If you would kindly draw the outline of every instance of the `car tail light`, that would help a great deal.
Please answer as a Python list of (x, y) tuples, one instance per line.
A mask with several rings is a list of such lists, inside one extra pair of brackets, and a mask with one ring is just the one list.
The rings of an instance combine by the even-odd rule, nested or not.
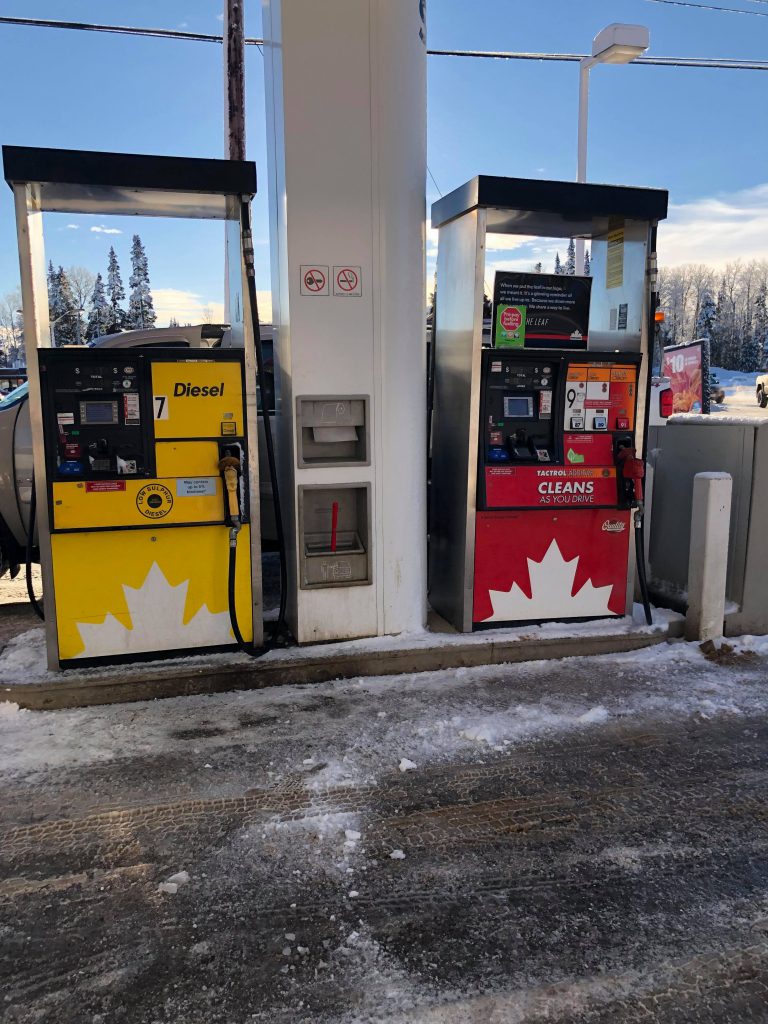
[(660, 414), (662, 418), (666, 418), (672, 415), (673, 409), (673, 395), (672, 388), (668, 388), (660, 392), (659, 398), (660, 406)]

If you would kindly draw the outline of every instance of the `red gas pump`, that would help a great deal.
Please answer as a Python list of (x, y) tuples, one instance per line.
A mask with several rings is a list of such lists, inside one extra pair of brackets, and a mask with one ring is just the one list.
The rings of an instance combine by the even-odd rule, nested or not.
[(541, 352), (494, 349), (481, 352), (481, 432), (479, 452), (472, 620), (475, 628), (554, 618), (570, 619), (624, 615), (627, 599), (631, 511), (642, 499), (643, 462), (636, 457), (634, 435), (640, 355), (633, 353)]
[[(652, 354), (649, 333), (655, 307), (656, 226), (667, 214), (667, 193), (660, 190), (479, 175), (433, 204), (431, 225), (439, 231), (431, 386), (429, 562), (429, 600), (433, 609), (462, 632), (524, 622), (621, 616), (633, 612), (635, 563), (630, 551), (631, 537), (642, 554), (642, 461)], [(590, 272), (577, 265), (564, 274), (497, 270), (494, 277), (492, 318), (489, 326), (482, 298), (489, 278), (486, 240), (489, 234), (525, 238), (590, 240)], [(637, 558), (642, 590), (642, 559)]]

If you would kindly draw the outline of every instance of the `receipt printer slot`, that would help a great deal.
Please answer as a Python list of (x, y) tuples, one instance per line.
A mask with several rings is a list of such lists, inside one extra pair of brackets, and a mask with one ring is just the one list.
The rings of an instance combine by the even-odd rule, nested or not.
[(355, 465), (368, 465), (370, 461), (369, 438), (369, 396), (352, 395), (336, 396), (298, 396), (297, 401), (297, 461), (299, 467)]

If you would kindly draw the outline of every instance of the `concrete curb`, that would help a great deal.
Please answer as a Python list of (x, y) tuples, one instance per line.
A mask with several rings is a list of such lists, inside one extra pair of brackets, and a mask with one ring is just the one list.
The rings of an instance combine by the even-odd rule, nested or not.
[(316, 653), (298, 649), (294, 657), (221, 666), (191, 665), (186, 670), (176, 662), (166, 670), (155, 666), (143, 673), (71, 677), (69, 672), (60, 680), (0, 687), (0, 702), (11, 702), (30, 710), (51, 710), (262, 688), (270, 686), (322, 682), (336, 679), (401, 674), (625, 652), (659, 644), (681, 633), (681, 623), (672, 622), (649, 633), (644, 631), (556, 638), (515, 638), (500, 640), (489, 637), (489, 643), (467, 642), (443, 643), (382, 650)]

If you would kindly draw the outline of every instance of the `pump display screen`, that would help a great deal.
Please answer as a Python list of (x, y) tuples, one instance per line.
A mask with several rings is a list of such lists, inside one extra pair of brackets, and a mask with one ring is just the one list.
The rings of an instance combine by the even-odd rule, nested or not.
[(505, 418), (533, 418), (533, 398), (524, 396), (504, 396), (504, 414)]
[(84, 401), (80, 403), (80, 423), (88, 425), (113, 424), (118, 424), (118, 405), (116, 401)]

